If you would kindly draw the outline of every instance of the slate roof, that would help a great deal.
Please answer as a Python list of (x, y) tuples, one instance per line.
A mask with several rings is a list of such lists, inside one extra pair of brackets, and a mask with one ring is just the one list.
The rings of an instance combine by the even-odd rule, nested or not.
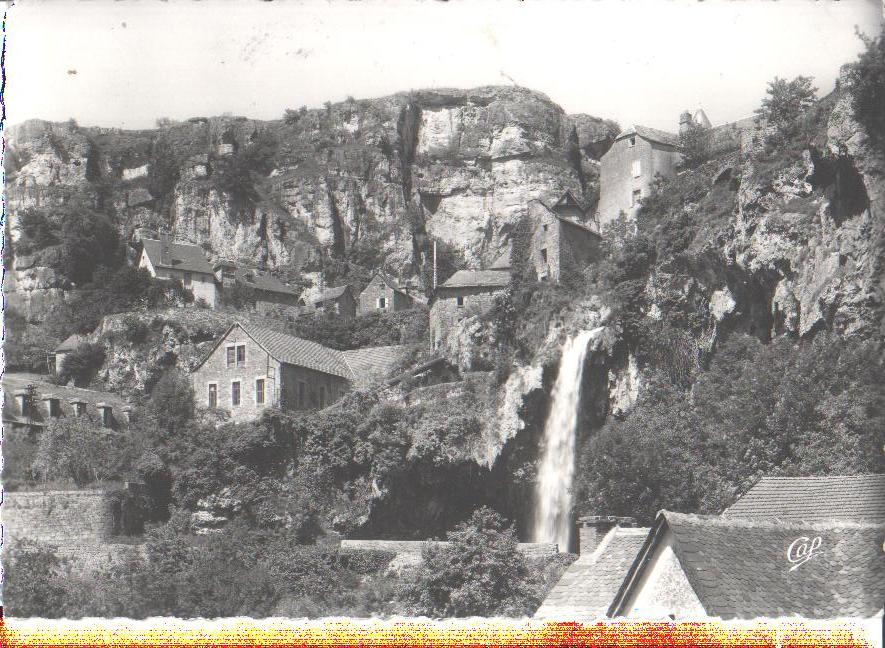
[[(97, 418), (99, 414), (96, 404), (105, 403), (111, 406), (116, 420), (121, 421), (121, 412), (126, 403), (117, 394), (50, 383), (45, 375), (26, 373), (7, 373), (2, 376), (3, 405), (2, 420), (7, 423), (18, 423), (39, 426), (46, 425), (50, 420), (42, 398), (48, 396), (58, 398), (61, 417), (70, 417), (74, 415), (71, 400), (86, 402), (86, 413)], [(23, 416), (15, 397), (15, 392), (26, 389), (30, 385), (34, 385), (36, 393), (36, 410), (31, 417)]]
[(399, 363), (404, 355), (406, 346), (401, 345), (370, 347), (340, 352), (343, 357), (353, 376), (354, 386), (361, 388), (379, 382), (388, 377), (391, 372)]
[(298, 292), (275, 277), (267, 272), (255, 269), (243, 268), (237, 268), (234, 273), (237, 280), (250, 287), (263, 291), (283, 294), (297, 296)]
[(444, 288), (477, 287), (506, 287), (510, 282), (510, 273), (500, 270), (460, 270), (440, 286)]
[(732, 506), (723, 513), (725, 517), (770, 520), (818, 522), (836, 520), (878, 523), (885, 524), (885, 474), (873, 475), (800, 477), (764, 477), (758, 482)]
[(597, 619), (604, 618), (627, 572), (647, 537), (648, 529), (615, 527), (608, 532), (594, 552), (581, 555), (564, 573), (560, 580), (549, 593), (535, 614), (535, 618), (566, 620)]
[(342, 296), (350, 287), (349, 284), (337, 287), (329, 288), (314, 295), (311, 299), (311, 303), (317, 303), (336, 299)]
[(170, 268), (183, 271), (213, 274), (213, 268), (206, 258), (203, 249), (197, 245), (169, 242), (169, 248), (171, 263), (161, 263), (161, 241), (153, 239), (142, 239), (141, 242), (153, 267)]
[(88, 342), (88, 338), (89, 337), (77, 334), (73, 334), (65, 339), (59, 346), (54, 349), (54, 353), (63, 352), (61, 353), (72, 351), (79, 347), (82, 344)]
[(398, 363), (407, 348), (401, 345), (370, 347), (347, 351), (341, 351), (329, 348), (321, 344), (278, 331), (250, 324), (238, 323), (231, 326), (217, 341), (213, 347), (191, 370), (195, 371), (217, 350), (234, 326), (239, 326), (276, 360), (283, 363), (299, 366), (343, 378), (351, 382), (358, 388), (373, 384), (387, 377), (390, 372)]
[[(885, 599), (885, 561), (882, 556), (885, 525), (860, 524), (847, 522), (822, 524), (770, 522), (684, 514), (661, 511), (609, 612), (612, 616), (626, 612), (621, 607), (637, 582), (633, 577), (640, 573), (656, 549), (663, 547), (664, 529), (672, 531), (674, 553), (707, 615), (725, 619), (788, 616), (796, 615), (808, 618), (873, 617), (879, 612)], [(798, 566), (787, 559), (788, 549), (795, 540), (803, 538), (821, 538), (819, 546), (808, 561)]]
[(670, 146), (678, 146), (678, 135), (665, 131), (635, 124), (632, 128), (620, 134), (616, 139), (619, 140), (631, 135), (635, 134), (650, 141), (661, 143)]
[(340, 352), (326, 347), (318, 343), (306, 340), (284, 333), (252, 325), (239, 324), (245, 331), (274, 358), (278, 361), (304, 367), (350, 380), (354, 377)]

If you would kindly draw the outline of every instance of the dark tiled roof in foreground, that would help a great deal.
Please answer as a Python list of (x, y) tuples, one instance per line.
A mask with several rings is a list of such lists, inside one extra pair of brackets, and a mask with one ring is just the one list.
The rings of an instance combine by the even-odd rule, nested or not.
[(545, 599), (535, 614), (535, 618), (564, 620), (603, 619), (648, 533), (648, 529), (614, 527), (603, 539), (596, 551), (581, 555), (566, 571)]
[(280, 332), (256, 326), (241, 324), (242, 328), (273, 357), (278, 361), (304, 367), (350, 380), (352, 376), (351, 372), (341, 353), (317, 343)]
[(212, 267), (206, 258), (203, 249), (197, 245), (177, 243), (169, 243), (169, 262), (163, 264), (161, 251), (162, 247), (161, 241), (152, 239), (141, 239), (144, 249), (154, 267), (172, 268), (177, 270), (210, 274), (214, 273)]
[(460, 270), (440, 286), (444, 288), (477, 287), (499, 287), (503, 288), (510, 284), (510, 273), (502, 270)]
[(837, 520), (885, 524), (885, 475), (875, 475), (798, 477), (764, 477), (731, 507), (722, 514), (726, 517), (772, 520), (818, 522)]
[[(708, 615), (729, 618), (777, 617), (798, 615), (806, 618), (871, 617), (881, 611), (885, 597), (885, 561), (882, 554), (885, 525), (846, 523), (811, 524), (803, 523), (776, 523), (674, 513), (662, 511), (651, 534), (655, 538), (649, 546), (660, 548), (661, 530), (665, 524), (673, 533), (673, 550), (688, 580)], [(808, 561), (798, 566), (787, 559), (788, 549), (798, 538), (818, 538), (821, 542)]]
[(400, 362), (404, 355), (406, 346), (398, 345), (369, 347), (341, 352), (347, 365), (351, 370), (355, 387), (364, 387), (381, 381), (389, 376), (391, 372)]

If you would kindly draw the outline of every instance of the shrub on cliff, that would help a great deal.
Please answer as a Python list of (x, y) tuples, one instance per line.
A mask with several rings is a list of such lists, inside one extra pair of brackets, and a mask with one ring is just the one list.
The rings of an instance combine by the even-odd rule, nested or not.
[(881, 144), (885, 142), (885, 28), (876, 39), (859, 34), (867, 48), (861, 54), (858, 61), (851, 66), (853, 108), (858, 120), (864, 125), (869, 135)]
[(770, 81), (760, 108), (755, 111), (758, 116), (770, 125), (776, 128), (780, 135), (786, 135), (795, 127), (803, 113), (814, 105), (817, 89), (812, 84), (812, 77), (798, 76), (790, 81), (777, 77)]
[(57, 377), (59, 384), (65, 384), (72, 379), (77, 386), (85, 386), (90, 383), (95, 374), (105, 361), (106, 353), (104, 346), (96, 343), (83, 343), (64, 357)]
[(403, 588), (401, 595), (415, 614), (438, 617), (493, 616), (524, 616), (533, 613), (540, 602), (535, 579), (530, 573), (524, 556), (518, 551), (515, 531), (504, 518), (490, 508), (484, 507), (474, 512), (468, 521), (461, 524), (448, 534), (449, 546), (427, 545), (422, 552), (422, 562), (414, 581)]

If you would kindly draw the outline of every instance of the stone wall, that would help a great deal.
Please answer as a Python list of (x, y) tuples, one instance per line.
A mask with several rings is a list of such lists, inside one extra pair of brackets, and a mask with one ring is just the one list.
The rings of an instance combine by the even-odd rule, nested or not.
[[(446, 546), (451, 543), (444, 541), (402, 541), (380, 540), (342, 540), (340, 548), (344, 550), (364, 550), (385, 551), (397, 554), (390, 564), (393, 569), (420, 564), (422, 550), (425, 545)], [(557, 545), (553, 543), (518, 543), (517, 548), (527, 559), (536, 559), (545, 558), (556, 555), (558, 551)]]
[(0, 515), (3, 531), (4, 563), (8, 558), (8, 552), (15, 549), (20, 542), (26, 540), (55, 547), (59, 557), (66, 559), (74, 572), (79, 573), (87, 572), (126, 560), (143, 552), (143, 546), (139, 544), (114, 542), (113, 529), (113, 516), (108, 494), (100, 490), (78, 491), (22, 491), (4, 492)]
[[(434, 349), (439, 348), (443, 343), (448, 333), (454, 326), (456, 322), (470, 316), (487, 312), (494, 306), (496, 297), (504, 292), (505, 288), (479, 287), (466, 287), (464, 288), (439, 288), (437, 296), (430, 308), (430, 324), (431, 344)], [(463, 306), (458, 306), (457, 301), (458, 296), (463, 297)]]
[[(412, 308), (414, 304), (413, 300), (406, 295), (389, 287), (377, 276), (376, 276), (359, 296), (359, 309), (361, 314), (368, 314), (376, 311), (391, 312), (398, 312)], [(378, 299), (383, 297), (386, 301), (384, 309), (378, 307)]]

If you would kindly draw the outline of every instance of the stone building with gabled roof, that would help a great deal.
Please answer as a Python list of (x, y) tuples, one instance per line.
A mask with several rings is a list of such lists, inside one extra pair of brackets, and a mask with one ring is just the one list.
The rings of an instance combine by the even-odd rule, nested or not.
[(881, 559), (885, 525), (847, 522), (808, 523), (804, 522), (778, 522), (685, 514), (661, 511), (609, 608), (608, 615), (638, 618), (683, 618), (720, 617), (724, 619), (797, 616), (822, 619), (845, 617), (871, 618), (882, 614), (885, 597), (885, 560)]
[[(429, 324), (432, 349), (439, 349), (445, 342), (447, 335), (457, 322), (470, 316), (485, 313), (494, 306), (496, 298), (506, 290), (510, 283), (510, 271), (506, 266), (498, 269), (480, 270), (460, 270), (456, 272), (436, 289), (430, 300), (430, 313)], [(508, 266), (505, 260), (501, 260), (499, 265)]]
[(153, 277), (180, 280), (186, 289), (192, 290), (195, 299), (202, 299), (211, 307), (215, 307), (217, 294), (213, 269), (201, 247), (193, 244), (172, 242), (168, 234), (161, 234), (159, 239), (141, 239), (142, 250), (139, 255), (138, 267), (145, 268)]
[(214, 264), (213, 270), (216, 281), (222, 291), (232, 290), (237, 286), (248, 289), (254, 302), (254, 309), (262, 314), (278, 306), (288, 307), (297, 305), (299, 300), (299, 294), (295, 289), (281, 281), (265, 270), (248, 267), (226, 260), (220, 260)]
[(410, 309), (421, 303), (421, 299), (417, 292), (412, 290), (384, 272), (378, 271), (373, 276), (369, 283), (359, 296), (359, 312), (364, 315), (374, 312), (398, 312)]
[(212, 409), (227, 410), (234, 421), (255, 420), (265, 409), (277, 407), (290, 410), (306, 410), (321, 409), (335, 402), (352, 389), (366, 387), (383, 380), (399, 362), (404, 351), (400, 346), (373, 347), (343, 352), (275, 330), (236, 322), (219, 338), (208, 353), (190, 371), (197, 404)]
[(353, 294), (353, 289), (348, 285), (341, 285), (343, 286), (334, 287), (323, 290), (314, 294), (308, 299), (305, 305), (309, 310), (326, 313), (331, 312), (344, 321), (348, 321), (354, 318), (356, 314), (357, 305), (357, 301)]

